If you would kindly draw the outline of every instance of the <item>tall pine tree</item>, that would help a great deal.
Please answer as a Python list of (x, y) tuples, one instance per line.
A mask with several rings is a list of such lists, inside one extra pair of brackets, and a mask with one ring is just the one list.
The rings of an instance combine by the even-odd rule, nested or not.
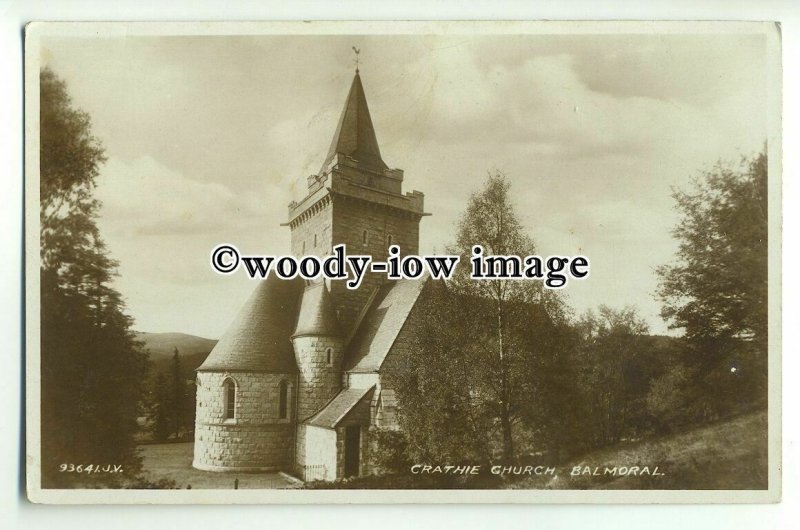
[(108, 285), (116, 273), (116, 262), (110, 258), (96, 223), (100, 203), (93, 195), (100, 166), (106, 160), (100, 142), (92, 135), (89, 115), (73, 107), (65, 84), (50, 69), (42, 69), (40, 77), (41, 366), (42, 487), (70, 487), (70, 477), (57, 471), (60, 464), (122, 464), (128, 476), (137, 474), (141, 466), (133, 438), (138, 429), (137, 419), (148, 360), (140, 344), (136, 342), (120, 294)]
[(171, 405), (173, 416), (173, 430), (176, 440), (180, 438), (180, 434), (184, 424), (185, 418), (184, 411), (186, 399), (186, 387), (182, 373), (180, 356), (178, 348), (175, 346), (173, 354), (171, 366), (171, 378), (172, 388)]

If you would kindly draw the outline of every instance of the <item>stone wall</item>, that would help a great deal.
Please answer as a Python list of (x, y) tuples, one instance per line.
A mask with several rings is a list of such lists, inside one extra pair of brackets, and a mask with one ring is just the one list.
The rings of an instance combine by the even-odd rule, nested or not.
[(311, 207), (311, 211), (301, 217), (292, 229), (291, 236), (291, 254), (298, 257), (307, 255), (324, 256), (329, 255), (333, 247), (332, 240), (332, 203), (329, 197)]
[(349, 372), (345, 374), (346, 386), (349, 388), (368, 388), (372, 386), (380, 386), (380, 378), (377, 372), (365, 373), (351, 373)]
[[(197, 372), (197, 399), (194, 456), (193, 466), (199, 469), (221, 471), (266, 471), (292, 468), (294, 452), (294, 427), (296, 374), (274, 374), (243, 372), (222, 373), (218, 372)], [(235, 414), (233, 419), (225, 419), (225, 408), (224, 381), (228, 378), (235, 382), (236, 388)], [(281, 380), (288, 382), (287, 418), (280, 418), (278, 406)]]
[[(297, 396), (298, 402), (297, 408), (298, 422), (303, 422), (315, 414), (335, 396), (341, 390), (341, 371), (343, 350), (342, 339), (331, 337), (301, 336), (293, 339), (296, 361), (300, 372)], [(331, 348), (332, 360), (330, 366), (327, 362), (327, 348)]]
[[(391, 234), (392, 243), (400, 246), (402, 255), (418, 254), (419, 226), (419, 217), (409, 213), (353, 198), (337, 197), (334, 202), (332, 240), (334, 245), (342, 243), (347, 245), (348, 254), (360, 254), (372, 256), (374, 261), (385, 261), (388, 256), (389, 238)], [(358, 316), (374, 290), (386, 280), (385, 273), (370, 273), (366, 274), (359, 289), (351, 290), (346, 287), (345, 282), (337, 281), (331, 282), (331, 290), (337, 311), (344, 330), (350, 332)], [(367, 232), (367, 243), (363, 243), (364, 231)]]

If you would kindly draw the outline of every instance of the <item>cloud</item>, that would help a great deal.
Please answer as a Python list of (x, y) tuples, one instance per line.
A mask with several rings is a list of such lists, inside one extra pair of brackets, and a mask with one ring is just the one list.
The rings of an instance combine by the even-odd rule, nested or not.
[(630, 157), (650, 153), (669, 140), (670, 135), (689, 136), (703, 127), (697, 112), (686, 105), (656, 98), (632, 96), (624, 98), (594, 90), (585, 83), (575, 66), (577, 59), (572, 54), (532, 56), (513, 67), (500, 64), (487, 68), (479, 68), (461, 56), (458, 66), (441, 71), (437, 83), (437, 98), (429, 136), (438, 139), (439, 144), (467, 144), (478, 150), (487, 145), (498, 146), (518, 145), (525, 148), (530, 156), (558, 159), (594, 158), (616, 156)]
[[(269, 182), (253, 186), (251, 193), (235, 193), (220, 180), (216, 182), (203, 182), (192, 179), (147, 155), (127, 162), (111, 156), (101, 171), (95, 196), (103, 202), (98, 224), (111, 254), (121, 264), (114, 286), (122, 293), (139, 329), (168, 331), (177, 329), (216, 337), (224, 330), (224, 324), (208, 314), (210, 301), (216, 311), (236, 312), (236, 304), (245, 298), (252, 285), (241, 278), (223, 277), (213, 272), (209, 264), (210, 251), (222, 242), (234, 243), (243, 251), (266, 253), (282, 252), (288, 244), (288, 230), (280, 226), (285, 209), (281, 207), (288, 202), (289, 191)], [(199, 320), (194, 324), (186, 319), (187, 312), (196, 313)]]
[[(160, 236), (218, 233), (241, 227), (243, 220), (251, 219), (254, 223), (266, 213), (262, 201), (256, 200), (253, 194), (235, 193), (223, 183), (224, 177), (215, 182), (202, 182), (194, 180), (162, 164), (150, 156), (142, 156), (128, 163), (111, 156), (101, 170), (96, 195), (103, 203), (103, 221), (109, 230), (129, 236), (153, 235)], [(264, 194), (282, 202), (288, 196), (288, 192), (276, 186), (267, 186)]]
[(479, 189), (488, 169), (508, 174), (520, 216), (544, 253), (586, 252), (594, 264), (592, 279), (569, 288), (570, 298), (579, 309), (603, 303), (644, 305), (651, 323), (658, 325), (657, 306), (652, 300), (653, 265), (669, 260), (675, 244), (668, 231), (676, 219), (669, 191), (719, 159), (736, 159), (762, 147), (766, 127), (763, 41), (743, 35), (433, 35), (427, 36), (385, 35), (194, 37), (52, 40), (49, 61), (56, 72), (65, 78), (76, 105), (92, 115), (94, 133), (104, 142), (109, 159), (99, 179), (97, 194), (104, 203), (99, 224), (113, 256), (121, 262), (117, 283), (141, 329), (190, 332), (218, 337), (253, 284), (245, 279), (215, 275), (207, 263), (209, 251), (220, 242), (232, 242), (245, 252), (276, 253), (289, 249), (289, 229), (282, 227), (293, 192), (305, 194), (305, 176), (320, 169), (352, 78), (350, 47), (355, 44), (363, 50), (362, 76), (384, 161), (405, 171), (404, 190), (424, 191), (428, 216), (421, 223), (420, 250), (441, 250), (454, 238), (455, 224), (471, 192)]

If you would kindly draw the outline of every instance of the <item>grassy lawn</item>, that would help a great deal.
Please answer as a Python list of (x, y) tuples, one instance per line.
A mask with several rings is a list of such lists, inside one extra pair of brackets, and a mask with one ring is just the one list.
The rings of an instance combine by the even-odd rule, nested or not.
[[(360, 477), (333, 482), (315, 482), (304, 485), (310, 489), (498, 489), (502, 488), (525, 489), (722, 489), (766, 489), (768, 476), (767, 463), (767, 412), (761, 411), (714, 423), (676, 434), (648, 439), (634, 443), (624, 443), (592, 452), (565, 464), (556, 465), (556, 477), (542, 475), (519, 479), (503, 480), (485, 473), (467, 477), (456, 477), (441, 475), (414, 475), (408, 474)], [(638, 466), (640, 470), (646, 465), (652, 472), (657, 465), (659, 475), (617, 476), (604, 474), (605, 468)], [(571, 475), (571, 470), (577, 466), (581, 468), (599, 469), (598, 475)]]
[(277, 473), (227, 473), (202, 471), (195, 469), (191, 466), (193, 455), (193, 443), (170, 443), (168, 444), (151, 444), (139, 446), (144, 458), (143, 464), (146, 477), (154, 482), (163, 479), (173, 480), (178, 488), (184, 489), (191, 485), (192, 489), (233, 489), (235, 480), (239, 479), (239, 489), (261, 489), (294, 488), (296, 484)]
[[(682, 433), (629, 444), (622, 444), (594, 452), (559, 467), (558, 477), (545, 480), (534, 478), (513, 484), (513, 488), (589, 489), (766, 489), (768, 476), (767, 463), (767, 412), (761, 411), (718, 422)], [(663, 476), (592, 476), (588, 475), (570, 476), (570, 470), (576, 466), (592, 469), (619, 466), (658, 466)]]

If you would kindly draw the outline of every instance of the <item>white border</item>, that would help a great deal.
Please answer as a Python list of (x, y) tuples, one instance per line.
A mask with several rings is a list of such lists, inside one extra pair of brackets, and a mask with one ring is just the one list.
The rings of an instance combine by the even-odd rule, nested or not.
[[(22, 159), (22, 25), (29, 20), (76, 20), (155, 19), (233, 20), (369, 18), (406, 19), (466, 18), (477, 19), (511, 18), (518, 19), (649, 19), (778, 20), (782, 21), (785, 64), (791, 65), (800, 54), (800, 5), (794, 0), (750, 2), (671, 0), (652, 2), (574, 0), (570, 2), (530, 2), (519, 0), (476, 0), (466, 5), (462, 0), (407, 0), (400, 2), (302, 0), (290, 3), (277, 0), (219, 2), (215, 0), (143, 0), (50, 2), (43, 0), (0, 0), (0, 55), (0, 79), (0, 162), (10, 172), (0, 179), (0, 199), (6, 199), (0, 211), (3, 229), (0, 238), (4, 249), (12, 249), (0, 257), (0, 286), (5, 304), (0, 311), (0, 335), (8, 339), (4, 368), (0, 373), (0, 406), (5, 421), (0, 426), (0, 455), (5, 473), (0, 477), (0, 507), (5, 527), (105, 529), (112, 525), (151, 530), (161, 527), (221, 528), (235, 525), (297, 527), (324, 525), (328, 528), (425, 528), (429, 527), (492, 528), (613, 528), (628, 527), (700, 529), (795, 528), (800, 517), (800, 423), (794, 414), (784, 418), (784, 503), (772, 505), (700, 506), (496, 506), (474, 505), (446, 506), (405, 506), (317, 507), (267, 506), (245, 508), (181, 506), (143, 507), (66, 507), (30, 505), (21, 492), (22, 442), (18, 433), (22, 408), (21, 389), (21, 301)], [(800, 76), (791, 66), (784, 72), (784, 143), (789, 146), (798, 144), (798, 100)], [(800, 199), (800, 182), (794, 177), (800, 170), (800, 153), (790, 148), (784, 154), (784, 203), (797, 204)], [(790, 294), (800, 293), (800, 280), (790, 274), (784, 278), (784, 313), (787, 323), (800, 322), (800, 300)], [(800, 357), (789, 354), (783, 361), (783, 375), (790, 384), (800, 373)], [(785, 233), (793, 234), (800, 230), (800, 209), (787, 208), (784, 213)], [(800, 342), (800, 326), (784, 326), (784, 347), (791, 353)], [(789, 272), (798, 255), (797, 238), (787, 238), (783, 256)], [(786, 403), (800, 402), (800, 385), (788, 384), (785, 388)]]

